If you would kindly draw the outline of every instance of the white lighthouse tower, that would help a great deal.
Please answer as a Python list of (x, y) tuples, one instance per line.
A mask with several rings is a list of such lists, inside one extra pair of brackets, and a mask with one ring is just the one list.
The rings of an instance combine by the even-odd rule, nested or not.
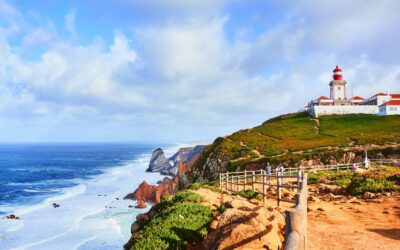
[(334, 105), (347, 105), (349, 104), (349, 100), (347, 100), (346, 91), (346, 85), (347, 81), (343, 80), (342, 74), (342, 70), (337, 66), (336, 67), (333, 71), (333, 80), (329, 83), (330, 89), (330, 99), (334, 101)]

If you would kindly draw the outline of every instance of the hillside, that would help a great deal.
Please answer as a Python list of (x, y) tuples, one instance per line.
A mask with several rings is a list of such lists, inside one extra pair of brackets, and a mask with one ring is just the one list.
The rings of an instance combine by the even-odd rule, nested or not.
[(268, 120), (261, 125), (250, 129), (242, 130), (225, 137), (220, 137), (207, 147), (199, 161), (192, 169), (191, 174), (192, 180), (203, 179), (215, 179), (220, 172), (249, 168), (261, 168), (267, 161), (274, 165), (280, 164), (294, 166), (310, 161), (325, 163), (350, 162), (362, 157), (366, 148), (371, 157), (384, 156), (394, 154), (399, 154), (400, 130), (400, 116), (383, 116), (354, 114), (348, 115), (339, 115), (323, 116), (315, 119), (304, 112), (284, 115)]

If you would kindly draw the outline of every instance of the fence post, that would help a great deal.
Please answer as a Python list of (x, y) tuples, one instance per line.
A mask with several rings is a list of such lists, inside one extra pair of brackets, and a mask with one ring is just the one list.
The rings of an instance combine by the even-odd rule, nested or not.
[(262, 185), (263, 191), (263, 201), (265, 204), (266, 198), (266, 190), (265, 186), (266, 182), (266, 171), (264, 170), (262, 170), (262, 174), (263, 186)]
[(227, 172), (225, 178), (226, 183), (225, 181), (226, 192), (227, 190), (228, 192), (228, 186), (229, 176), (229, 172)]
[(301, 189), (301, 173), (300, 169), (297, 173), (297, 193), (299, 193)]
[(231, 175), (230, 184), (230, 191), (233, 191), (233, 175)]
[(279, 174), (278, 170), (276, 173), (277, 187), (277, 205), (279, 208), (280, 204), (280, 197), (281, 199), (280, 194), (280, 184), (278, 172)]
[(256, 177), (255, 176), (255, 171), (252, 171), (252, 189), (255, 190), (255, 181)]
[(220, 173), (219, 176), (219, 186), (221, 190), (222, 188), (222, 173)]
[(236, 174), (236, 186), (237, 184), (236, 190), (239, 191), (239, 174)]
[(307, 187), (307, 173), (301, 172), (301, 187), (299, 191), (297, 196), (296, 205), (295, 209), (286, 210), (286, 221), (285, 232), (287, 236), (285, 249), (290, 250), (305, 250), (307, 247), (307, 198), (308, 194)]
[(247, 172), (245, 169), (244, 174), (244, 191), (246, 191), (247, 179)]

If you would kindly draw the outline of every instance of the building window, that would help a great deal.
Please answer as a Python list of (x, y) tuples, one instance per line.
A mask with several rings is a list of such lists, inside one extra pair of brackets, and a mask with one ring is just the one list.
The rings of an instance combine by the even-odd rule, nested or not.
[(338, 90), (340, 90), (340, 86), (339, 85)]

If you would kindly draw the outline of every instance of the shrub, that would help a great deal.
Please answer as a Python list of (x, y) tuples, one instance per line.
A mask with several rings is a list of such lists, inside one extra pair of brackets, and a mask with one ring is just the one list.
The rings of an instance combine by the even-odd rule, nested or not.
[(187, 191), (177, 193), (174, 197), (167, 200), (164, 200), (156, 206), (157, 215), (144, 225), (140, 234), (137, 239), (132, 239), (123, 247), (126, 249), (138, 249), (142, 250), (153, 249), (177, 249), (184, 248), (188, 241), (200, 241), (207, 233), (213, 214), (210, 208), (203, 206), (199, 204), (203, 199), (200, 195)]
[(391, 181), (391, 176), (388, 177), (384, 176), (374, 175), (376, 176), (366, 175), (361, 175), (363, 176), (358, 176), (352, 179), (350, 184), (348, 185), (347, 190), (350, 194), (355, 195), (360, 195), (366, 192), (370, 192), (375, 193), (389, 191), (396, 191), (400, 190), (399, 186), (397, 186), (395, 182)]
[(238, 195), (245, 198), (250, 199), (254, 198), (259, 200), (263, 199), (262, 198), (261, 194), (260, 194), (257, 192), (251, 189), (247, 190), (245, 190), (234, 192), (233, 195)]
[(353, 177), (354, 176), (359, 174), (351, 171), (339, 171), (341, 172), (333, 171), (319, 171), (315, 173), (309, 173), (308, 176), (308, 183), (311, 184), (323, 183), (328, 184), (334, 184), (343, 187), (347, 187), (347, 186), (350, 182), (350, 181)]
[(192, 190), (197, 190), (199, 189), (204, 185), (201, 183), (196, 182), (197, 183), (192, 183), (188, 188)]
[(222, 204), (216, 209), (222, 214), (222, 212), (223, 214), (226, 209), (231, 207), (229, 203), (230, 202), (226, 202)]

